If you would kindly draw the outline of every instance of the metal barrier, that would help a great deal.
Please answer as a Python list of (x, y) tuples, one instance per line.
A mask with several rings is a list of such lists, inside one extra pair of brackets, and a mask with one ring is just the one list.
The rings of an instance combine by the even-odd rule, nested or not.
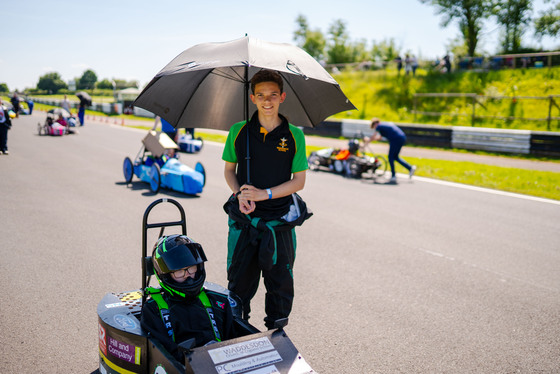
[(452, 130), (451, 147), (456, 148), (482, 150), (511, 153), (530, 154), (530, 144), (531, 132), (527, 130), (504, 130), (485, 128), (453, 127)]
[[(508, 130), (484, 128), (398, 123), (397, 125), (405, 132), (408, 144), (439, 147), (444, 148), (456, 148), (520, 154), (530, 154), (542, 156), (560, 157), (560, 132), (543, 132), (524, 130)], [(303, 128), (304, 134), (313, 135), (351, 138), (357, 136), (370, 136), (373, 132), (370, 128), (370, 120), (335, 120), (331, 121), (325, 121), (315, 128)]]

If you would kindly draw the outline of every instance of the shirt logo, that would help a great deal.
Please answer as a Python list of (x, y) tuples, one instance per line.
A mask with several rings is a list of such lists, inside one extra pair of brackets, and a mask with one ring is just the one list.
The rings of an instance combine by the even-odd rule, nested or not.
[(287, 142), (286, 144), (287, 139), (285, 138), (281, 138), (280, 141), (279, 146), (277, 146), (278, 151), (282, 152), (286, 152), (290, 149), (287, 148)]

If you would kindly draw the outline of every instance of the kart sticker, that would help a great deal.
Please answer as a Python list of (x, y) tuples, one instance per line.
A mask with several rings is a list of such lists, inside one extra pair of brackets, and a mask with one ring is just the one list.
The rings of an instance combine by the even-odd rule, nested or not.
[(243, 342), (234, 344), (207, 351), (215, 364), (218, 364), (223, 362), (241, 358), (271, 350), (275, 348), (267, 337), (263, 337)]
[(136, 324), (133, 319), (125, 315), (120, 314), (116, 314), (114, 317), (114, 321), (124, 329), (134, 329), (136, 328)]
[(138, 291), (134, 291), (136, 292), (132, 292), (128, 293), (121, 298), (121, 301), (127, 301), (136, 300), (142, 297), (142, 294)]
[(156, 367), (153, 374), (167, 374), (167, 373), (164, 367), (160, 365), (156, 365), (158, 366)]
[[(277, 351), (272, 351), (255, 356), (253, 356), (214, 366), (218, 374), (234, 374), (244, 372), (248, 370), (257, 369), (282, 361), (281, 357)], [(273, 371), (263, 371), (266, 373), (275, 372)]]
[(99, 343), (99, 347), (105, 356), (107, 356), (107, 352), (106, 335), (106, 331), (104, 327), (100, 324), (98, 324)]
[(122, 306), (126, 305), (122, 302), (116, 302), (118, 303), (106, 304), (105, 303), (105, 307), (109, 309), (109, 308), (113, 308)]
[(270, 365), (272, 366), (269, 366), (252, 371), (248, 372), (245, 373), (247, 374), (280, 374), (280, 371), (274, 365)]
[(141, 347), (137, 347), (117, 340), (109, 336), (108, 339), (108, 352), (113, 356), (128, 362), (140, 365)]
[(236, 300), (228, 296), (228, 299), (231, 307), (234, 308), (237, 306), (237, 302), (235, 301)]

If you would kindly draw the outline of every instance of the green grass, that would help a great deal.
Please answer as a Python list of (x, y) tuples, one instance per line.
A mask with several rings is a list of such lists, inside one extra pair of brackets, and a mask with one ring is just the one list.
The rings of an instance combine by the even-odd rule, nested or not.
[[(471, 126), (472, 100), (464, 98), (418, 98), (417, 111), (445, 112), (459, 115), (427, 116), (415, 116), (411, 112), (414, 106), (413, 95), (417, 93), (472, 93), (489, 96), (518, 96), (543, 97), (560, 94), (560, 66), (547, 69), (512, 69), (483, 72), (472, 71), (448, 74), (444, 74), (419, 70), (416, 76), (397, 75), (396, 70), (378, 71), (350, 71), (341, 73), (334, 76), (344, 92), (359, 110), (338, 113), (337, 118), (369, 119), (377, 117), (390, 121), (423, 123), (460, 126)], [(486, 99), (476, 104), (476, 114), (482, 116), (520, 117), (527, 118), (544, 118), (548, 116), (549, 100), (523, 99), (514, 100), (506, 99), (496, 100)], [(475, 126), (498, 128), (548, 131), (547, 122), (523, 119), (515, 120), (481, 118), (476, 120)], [(557, 106), (552, 106), (551, 117), (560, 117), (560, 98), (555, 99)], [(560, 131), (560, 120), (552, 120), (550, 131)]]
[[(417, 170), (415, 175), (458, 183), (516, 193), (540, 197), (549, 199), (560, 200), (560, 173), (494, 166), (470, 162), (463, 162), (407, 157), (407, 161), (417, 166)], [(397, 164), (397, 172), (408, 173), (406, 169)]]

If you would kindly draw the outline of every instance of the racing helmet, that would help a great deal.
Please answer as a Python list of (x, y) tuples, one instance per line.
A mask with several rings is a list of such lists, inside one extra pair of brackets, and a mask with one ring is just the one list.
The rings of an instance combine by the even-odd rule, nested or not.
[(356, 139), (350, 139), (348, 145), (348, 149), (351, 154), (356, 154), (359, 149), (359, 141)]
[[(171, 235), (162, 237), (155, 243), (152, 255), (152, 264), (153, 262), (156, 277), (163, 290), (174, 296), (182, 298), (194, 298), (199, 294), (204, 284), (206, 275), (204, 267), (204, 263), (207, 259), (201, 245), (185, 235)], [(188, 277), (184, 282), (176, 282), (170, 274), (174, 271), (194, 265), (198, 268), (194, 278)]]

